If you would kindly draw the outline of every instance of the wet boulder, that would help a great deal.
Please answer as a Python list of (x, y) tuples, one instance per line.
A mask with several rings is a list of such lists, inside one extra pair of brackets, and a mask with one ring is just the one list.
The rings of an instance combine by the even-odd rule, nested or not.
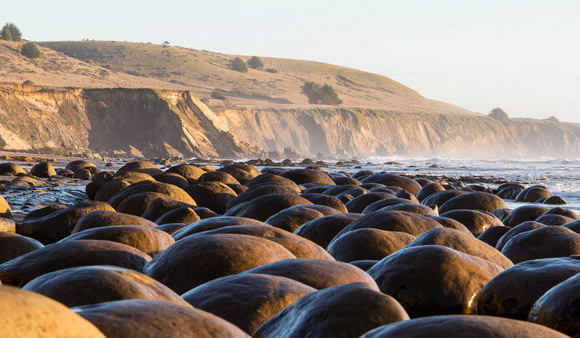
[(505, 269), (513, 266), (513, 263), (499, 251), (493, 247), (472, 236), (456, 230), (447, 228), (440, 228), (430, 230), (422, 234), (409, 244), (408, 243), (407, 248), (426, 245), (439, 245), (451, 248), (458, 251), (489, 261)]
[(440, 216), (454, 219), (463, 224), (466, 228), (470, 230), (474, 236), (479, 236), (486, 230), (491, 227), (504, 225), (497, 217), (492, 214), (488, 212), (478, 210), (462, 209), (456, 209), (441, 214)]
[(557, 214), (546, 214), (546, 213), (535, 219), (535, 222), (541, 223), (547, 225), (557, 226), (566, 224), (574, 221), (574, 219), (563, 215)]
[(361, 183), (378, 183), (383, 184), (386, 186), (396, 186), (401, 188), (413, 194), (417, 194), (422, 188), (420, 184), (410, 178), (398, 175), (390, 174), (377, 174), (360, 179)]
[(345, 227), (363, 215), (361, 214), (346, 213), (340, 214), (330, 215), (314, 219), (304, 224), (294, 231), (294, 233), (310, 240), (324, 248), (326, 248), (333, 238)]
[(370, 289), (358, 283), (351, 283), (311, 293), (302, 297), (290, 305), (266, 322), (254, 333), (254, 337), (303, 337), (310, 336), (357, 337), (370, 330), (380, 326), (409, 319), (408, 315), (399, 303), (392, 297)]
[(242, 203), (252, 200), (261, 196), (273, 194), (299, 194), (299, 188), (297, 192), (293, 187), (291, 187), (281, 184), (268, 183), (255, 186), (240, 194), (235, 198), (228, 203), (228, 210)]
[(499, 225), (501, 226), (493, 226), (488, 228), (477, 237), (481, 241), (495, 248), (500, 238), (513, 228)]
[(197, 182), (200, 176), (206, 173), (206, 171), (196, 166), (189, 164), (180, 164), (169, 168), (165, 171), (168, 173), (174, 173), (178, 174), (186, 179), (189, 183), (193, 183)]
[(268, 218), (265, 222), (266, 223), (275, 227), (288, 231), (293, 232), (305, 223), (314, 219), (330, 215), (340, 213), (335, 209), (330, 207), (319, 205), (297, 205), (284, 209)]
[(580, 274), (577, 274), (558, 284), (549, 290), (537, 300), (531, 309), (528, 317), (528, 321), (542, 325), (572, 336), (577, 336), (580, 331), (580, 308), (578, 304), (580, 297)]
[(380, 260), (401, 249), (413, 241), (416, 237), (404, 232), (391, 231), (369, 228), (363, 228), (350, 231), (332, 241), (328, 248), (328, 252), (337, 260), (345, 262), (350, 262), (360, 260)]
[(17, 286), (21, 286), (33, 279), (44, 274), (61, 269), (72, 267), (94, 265), (114, 265), (138, 271), (142, 271), (146, 263), (150, 261), (151, 257), (137, 249), (123, 244), (101, 240), (83, 240), (81, 241), (70, 241), (48, 245), (11, 260), (0, 265), (0, 279), (2, 283)]
[[(468, 192), (456, 190), (444, 190), (446, 191), (436, 192), (429, 195), (421, 201), (421, 205), (422, 204), (433, 207), (438, 206), (439, 208), (443, 205), (448, 201), (453, 198)], [(441, 210), (438, 211), (442, 212)]]
[(198, 206), (206, 207), (217, 213), (222, 214), (227, 210), (228, 203), (236, 197), (237, 197), (237, 193), (226, 184), (218, 181), (207, 181), (203, 182), (192, 184), (185, 188), (185, 191), (196, 201)]
[(297, 184), (314, 183), (319, 183), (325, 185), (335, 185), (334, 181), (331, 178), (328, 174), (320, 170), (312, 169), (292, 169), (294, 170), (289, 170), (280, 175), (293, 181)]
[(116, 226), (98, 227), (80, 231), (64, 238), (60, 242), (89, 239), (98, 240), (105, 240), (119, 243), (127, 245), (137, 249), (153, 257), (167, 248), (172, 245), (175, 241), (172, 236), (160, 230), (155, 229), (151, 227), (147, 227), (136, 225), (114, 225)]
[(375, 279), (382, 292), (392, 296), (400, 302), (411, 318), (417, 317), (450, 314), (475, 314), (478, 306), (472, 301), (488, 281), (504, 269), (499, 266), (486, 260), (466, 254), (444, 246), (434, 245), (424, 245), (402, 249), (383, 259), (366, 272)]
[(459, 209), (463, 209), (478, 210), (490, 212), (497, 209), (506, 208), (508, 207), (501, 198), (493, 194), (485, 192), (472, 192), (470, 193), (462, 194), (452, 198), (440, 206), (440, 212), (444, 213), (448, 211)]
[(206, 218), (188, 225), (177, 232), (173, 236), (177, 241), (193, 234), (194, 234), (210, 230), (218, 229), (224, 227), (238, 225), (263, 225), (270, 226), (265, 223), (251, 218), (230, 216), (218, 216), (216, 217)]
[(213, 234), (237, 234), (253, 236), (270, 240), (281, 245), (293, 254), (298, 258), (333, 260), (335, 259), (325, 250), (321, 247), (305, 238), (299, 236), (287, 231), (271, 226), (265, 225), (236, 225), (228, 226), (202, 232), (200, 235)]
[(338, 213), (347, 213), (348, 211), (344, 204), (341, 200), (334, 196), (323, 194), (303, 194), (300, 196), (305, 198), (314, 204), (318, 205), (325, 206), (335, 209)]
[(83, 215), (76, 223), (71, 233), (76, 233), (84, 230), (101, 227), (105, 227), (119, 225), (135, 225), (147, 227), (155, 227), (157, 224), (141, 217), (109, 210), (96, 210)]
[(161, 216), (154, 222), (159, 225), (171, 223), (183, 223), (188, 224), (193, 223), (201, 219), (197, 214), (193, 208), (185, 206), (181, 207), (178, 207), (174, 209), (170, 210), (166, 212)]
[(345, 205), (347, 209), (350, 213), (362, 213), (365, 208), (370, 205), (378, 201), (385, 200), (385, 199), (396, 198), (393, 194), (385, 192), (370, 192), (365, 194), (361, 195), (346, 203)]
[(532, 230), (547, 226), (540, 223), (532, 221), (527, 221), (522, 223), (521, 223), (507, 231), (504, 235), (500, 237), (495, 247), (500, 251), (502, 251), (507, 242), (513, 237), (521, 233)]
[(134, 172), (144, 173), (150, 175), (162, 173), (162, 170), (156, 165), (152, 163), (144, 161), (135, 161), (127, 163), (117, 170), (117, 173)]
[(532, 203), (537, 201), (541, 199), (551, 198), (552, 194), (546, 187), (537, 185), (533, 186), (527, 188), (522, 191), (516, 196), (516, 200), (522, 202), (527, 202)]
[(264, 195), (238, 205), (228, 210), (225, 214), (227, 216), (236, 216), (253, 218), (257, 220), (264, 221), (270, 217), (284, 209), (294, 206), (301, 205), (308, 205), (313, 203), (304, 198), (294, 194), (270, 194), (268, 195)]
[(341, 262), (317, 259), (298, 259), (286, 259), (267, 264), (248, 270), (247, 273), (265, 274), (279, 276), (289, 278), (310, 286), (316, 289), (323, 289), (331, 287), (355, 282), (364, 284), (365, 287), (378, 291), (378, 287), (374, 280), (364, 271), (350, 264)]
[(48, 214), (43, 217), (25, 220), (17, 224), (17, 233), (26, 236), (34, 238), (44, 244), (53, 243), (71, 234), (73, 229), (78, 221), (85, 215), (91, 212), (99, 210), (110, 211), (114, 212), (114, 210), (109, 204), (102, 202), (82, 202), (71, 207), (64, 209), (57, 210)]
[(179, 294), (183, 293), (197, 286), (217, 278), (239, 273), (261, 265), (288, 258), (295, 258), (295, 256), (282, 246), (272, 241), (252, 236), (233, 234), (214, 234), (212, 235), (203, 235), (189, 236), (178, 241), (153, 259), (145, 268), (145, 273), (166, 285)]
[(420, 201), (422, 201), (430, 195), (437, 192), (445, 191), (446, 189), (438, 183), (429, 183), (421, 188), (421, 190), (416, 194), (416, 198)]
[(11, 208), (9, 204), (1, 194), (0, 197), (0, 217), (5, 218), (11, 219), (13, 218), (13, 214)]
[(138, 299), (161, 300), (183, 305), (188, 305), (182, 298), (170, 289), (150, 277), (136, 271), (124, 268), (112, 266), (84, 266), (68, 268), (48, 273), (35, 278), (26, 284), (23, 289), (44, 295), (60, 302), (69, 307), (85, 305), (111, 301), (131, 299)]
[(249, 188), (253, 188), (263, 184), (271, 184), (287, 186), (289, 187), (297, 193), (299, 193), (300, 189), (298, 185), (293, 181), (287, 178), (271, 173), (265, 173), (255, 177), (246, 184)]
[(561, 257), (566, 257), (571, 255), (580, 254), (580, 235), (567, 228), (559, 226), (548, 226), (524, 232), (512, 237), (505, 245), (502, 250), (503, 254), (516, 264), (524, 261), (542, 258)]
[(35, 239), (20, 235), (12, 232), (0, 231), (0, 263), (4, 263), (18, 257), (43, 247), (43, 245)]
[(488, 316), (458, 315), (446, 315), (444, 316), (434, 316), (414, 319), (407, 321), (402, 321), (380, 327), (364, 334), (361, 338), (396, 337), (403, 337), (416, 338), (429, 337), (433, 338), (464, 337), (467, 335), (471, 337), (529, 337), (564, 338), (566, 336), (556, 331), (543, 326), (527, 322), (512, 319)]
[(209, 172), (205, 173), (198, 178), (199, 182), (210, 182), (212, 181), (219, 182), (223, 183), (227, 185), (234, 184), (240, 184), (240, 182), (233, 176), (226, 172), (220, 171), (212, 171), (214, 172)]
[(25, 170), (20, 166), (17, 164), (10, 162), (6, 162), (8, 163), (0, 163), (0, 176), (18, 176), (25, 175), (27, 174)]
[(176, 186), (170, 184), (155, 182), (144, 181), (132, 185), (124, 189), (120, 192), (116, 194), (108, 200), (108, 203), (115, 208), (119, 206), (125, 199), (133, 195), (144, 192), (155, 192), (164, 194), (175, 200), (193, 205), (197, 204), (186, 191)]
[(483, 288), (477, 299), (478, 314), (498, 316), (522, 320), (526, 320), (532, 307), (541, 296), (553, 287), (580, 272), (580, 257), (574, 257), (551, 258), (532, 260), (520, 263), (502, 272), (489, 281)]
[(41, 162), (33, 166), (30, 170), (30, 174), (36, 176), (36, 177), (47, 178), (56, 175), (56, 171), (52, 165), (48, 162)]
[(265, 322), (298, 299), (317, 290), (292, 279), (276, 276), (251, 273), (244, 273), (215, 279), (192, 289), (182, 295), (183, 299), (196, 308), (216, 315), (234, 324), (250, 335)]
[(189, 182), (185, 178), (178, 174), (174, 173), (170, 173), (164, 172), (166, 173), (162, 173), (150, 175), (157, 181), (160, 182), (174, 185), (183, 189), (189, 185)]
[(207, 312), (194, 308), (188, 305), (181, 305), (165, 301), (155, 300), (132, 299), (100, 303), (76, 307), (72, 309), (100, 329), (108, 338), (141, 337), (146, 338), (169, 337), (230, 337), (250, 337), (234, 325), (225, 320)]

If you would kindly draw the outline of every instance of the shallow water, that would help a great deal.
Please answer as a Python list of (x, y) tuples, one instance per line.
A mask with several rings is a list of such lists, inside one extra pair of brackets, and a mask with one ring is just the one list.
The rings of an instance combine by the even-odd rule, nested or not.
[[(499, 160), (493, 161), (444, 159), (436, 158), (425, 159), (397, 158), (371, 158), (360, 161), (360, 165), (341, 166), (331, 165), (324, 170), (331, 171), (342, 171), (353, 173), (366, 168), (375, 172), (385, 172), (403, 175), (445, 177), (452, 179), (474, 179), (485, 183), (479, 184), (493, 188), (504, 182), (516, 182), (526, 186), (541, 184), (547, 187), (553, 194), (563, 197), (568, 203), (565, 207), (580, 212), (580, 161), (558, 160), (533, 160), (527, 161)], [(17, 220), (22, 218), (24, 214), (46, 205), (55, 204), (73, 205), (79, 202), (88, 200), (84, 192), (86, 183), (70, 179), (63, 179), (55, 182), (48, 182), (50, 186), (33, 188), (17, 187), (8, 187), (1, 193), (10, 204)], [(96, 163), (100, 168), (107, 170), (116, 170), (124, 164), (120, 162), (115, 164), (113, 168), (105, 168), (103, 163)], [(523, 203), (506, 200), (507, 207), (514, 208), (528, 203)], [(63, 162), (53, 164), (58, 168), (67, 164)], [(216, 163), (207, 163), (217, 168)], [(467, 186), (474, 182), (465, 182)]]

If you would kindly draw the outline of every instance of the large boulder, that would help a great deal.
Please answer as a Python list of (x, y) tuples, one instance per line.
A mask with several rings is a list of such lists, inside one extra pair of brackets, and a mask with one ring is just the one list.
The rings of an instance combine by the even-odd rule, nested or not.
[(550, 209), (544, 206), (538, 205), (525, 205), (516, 208), (512, 210), (512, 212), (502, 221), (505, 225), (510, 227), (514, 227), (524, 222), (529, 221), (533, 221), (542, 215)]
[(407, 321), (402, 321), (383, 326), (366, 333), (362, 338), (397, 337), (420, 338), (426, 337), (435, 338), (460, 337), (533, 337), (556, 338), (563, 338), (567, 336), (546, 327), (532, 323), (512, 319), (488, 316), (456, 315), (447, 315), (445, 316), (434, 316), (422, 318), (418, 318)]
[(566, 257), (571, 255), (580, 254), (580, 235), (567, 228), (559, 226), (549, 226), (521, 233), (513, 237), (506, 243), (501, 252), (515, 264), (525, 261), (542, 258), (562, 257)]
[(268, 195), (264, 195), (238, 205), (228, 210), (225, 214), (227, 216), (236, 216), (253, 218), (257, 220), (264, 221), (268, 219), (268, 218), (284, 209), (294, 206), (314, 204), (304, 198), (294, 194), (270, 194)]
[(175, 200), (193, 205), (197, 204), (190, 195), (184, 190), (171, 184), (156, 182), (143, 181), (132, 185), (124, 189), (109, 199), (108, 203), (115, 208), (121, 204), (124, 199), (135, 194), (145, 192), (156, 192), (165, 194)]
[(254, 273), (280, 276), (292, 279), (317, 289), (322, 289), (355, 282), (362, 283), (367, 287), (378, 291), (378, 287), (373, 279), (364, 271), (350, 264), (333, 261), (317, 259), (299, 259), (286, 259), (267, 264), (248, 270), (247, 273)]
[(24, 236), (10, 232), (0, 231), (0, 263), (3, 263), (43, 247), (43, 245), (35, 239)]
[(206, 173), (206, 171), (196, 166), (189, 164), (179, 164), (179, 165), (171, 167), (165, 171), (168, 173), (175, 173), (180, 175), (186, 179), (190, 183), (194, 183), (198, 181), (199, 177)]
[(282, 246), (272, 241), (252, 236), (233, 234), (214, 234), (212, 235), (203, 235), (189, 236), (178, 241), (166, 250), (154, 258), (145, 268), (146, 274), (158, 280), (180, 294), (209, 281), (217, 278), (242, 272), (261, 265), (288, 258), (295, 258), (295, 256)]
[(516, 226), (511, 228), (503, 235), (499, 239), (495, 247), (500, 251), (502, 251), (504, 247), (510, 239), (519, 234), (528, 231), (544, 227), (547, 226), (540, 223), (532, 221), (527, 221), (522, 223), (521, 223)]
[(108, 338), (140, 337), (145, 338), (170, 337), (201, 337), (205, 338), (218, 337), (244, 338), (249, 336), (234, 325), (225, 320), (207, 312), (189, 306), (172, 303), (166, 301), (154, 300), (132, 299), (100, 303), (76, 307), (72, 309), (100, 329)]
[(227, 185), (224, 183), (216, 181), (207, 181), (205, 182), (195, 183), (188, 186), (185, 189), (197, 203), (200, 207), (206, 207), (217, 213), (222, 214), (227, 210), (228, 203), (236, 197), (237, 193)]
[(47, 178), (56, 175), (56, 171), (52, 165), (48, 162), (41, 162), (33, 166), (30, 170), (30, 174), (36, 176), (36, 177)]
[(463, 253), (453, 249), (437, 245), (425, 245), (402, 249), (383, 259), (367, 271), (374, 278), (382, 292), (392, 296), (401, 303), (411, 318), (417, 317), (450, 314), (477, 314), (477, 304), (472, 301), (488, 281), (503, 270), (500, 266), (486, 260)]
[(336, 238), (352, 230), (364, 228), (373, 228), (390, 231), (396, 231), (405, 232), (414, 236), (418, 236), (428, 230), (442, 227), (438, 222), (424, 215), (419, 215), (403, 211), (377, 211), (365, 215), (359, 218), (344, 228), (338, 233)]
[(196, 287), (182, 295), (183, 299), (196, 308), (212, 313), (234, 324), (250, 335), (265, 322), (298, 299), (317, 290), (292, 279), (277, 276), (249, 273), (245, 273), (216, 279)]
[(167, 248), (172, 245), (175, 241), (171, 235), (163, 231), (148, 227), (136, 225), (116, 225), (114, 226), (100, 227), (84, 230), (70, 235), (61, 240), (60, 242), (91, 239), (96, 240), (103, 240), (115, 242), (127, 245), (135, 248), (153, 257)]
[(109, 210), (96, 210), (82, 216), (76, 223), (71, 233), (76, 233), (84, 230), (101, 227), (106, 227), (120, 225), (134, 225), (148, 227), (155, 227), (157, 224), (141, 217)]
[(491, 227), (498, 226), (503, 226), (503, 223), (495, 216), (489, 212), (477, 210), (463, 209), (456, 209), (441, 214), (441, 216), (449, 218), (454, 219), (463, 224), (476, 237), (482, 234), (486, 230)]
[(324, 248), (326, 248), (335, 236), (344, 228), (355, 220), (361, 217), (363, 214), (347, 213), (330, 215), (314, 219), (304, 224), (294, 231), (294, 233), (310, 240)]
[(199, 235), (214, 234), (237, 234), (253, 236), (270, 240), (281, 245), (293, 254), (298, 258), (333, 260), (335, 259), (325, 250), (309, 240), (284, 230), (275, 227), (264, 225), (233, 225), (203, 232)]
[(20, 166), (17, 164), (10, 162), (6, 162), (8, 163), (0, 163), (0, 176), (16, 176), (25, 175), (27, 174), (25, 170)]
[(78, 240), (52, 244), (13, 259), (0, 265), (0, 280), (5, 284), (20, 286), (41, 275), (54, 271), (71, 267), (95, 265), (114, 265), (138, 271), (142, 271), (146, 263), (150, 261), (151, 257), (137, 249), (123, 244), (101, 240)]
[(292, 232), (296, 230), (305, 223), (314, 219), (340, 213), (335, 209), (330, 207), (319, 205), (297, 205), (299, 206), (294, 206), (284, 209), (265, 220), (265, 223), (269, 224), (278, 228)]
[(345, 262), (350, 262), (360, 260), (380, 260), (397, 251), (403, 248), (414, 240), (416, 237), (405, 232), (389, 231), (371, 228), (363, 228), (350, 231), (332, 241), (328, 248), (328, 252), (337, 260)]
[(371, 289), (359, 283), (352, 283), (322, 290), (306, 295), (290, 305), (266, 322), (254, 333), (254, 337), (305, 337), (309, 336), (318, 337), (357, 337), (370, 330), (387, 324), (410, 319), (403, 308), (394, 298)]
[(0, 286), (0, 324), (2, 328), (2, 335), (6, 337), (44, 337), (48, 336), (59, 337), (106, 337), (95, 326), (62, 304), (40, 294), (8, 286)]
[(485, 192), (472, 192), (470, 193), (462, 194), (452, 198), (439, 207), (442, 214), (450, 210), (463, 209), (478, 210), (490, 212), (497, 209), (507, 208), (507, 206), (501, 198), (493, 194)]
[(9, 204), (1, 194), (0, 197), (0, 217), (5, 218), (12, 219), (13, 217), (12, 211), (10, 206)]
[(541, 296), (553, 287), (580, 272), (580, 256), (538, 259), (520, 263), (502, 272), (489, 281), (483, 288), (477, 299), (478, 314), (498, 316), (522, 320), (526, 320), (532, 307)]
[(109, 204), (102, 202), (83, 202), (71, 207), (54, 211), (42, 217), (25, 220), (17, 224), (17, 233), (33, 238), (44, 244), (48, 244), (53, 243), (71, 234), (75, 225), (81, 217), (91, 212), (99, 210), (111, 211), (115, 211)]
[(84, 266), (63, 269), (45, 274), (35, 278), (26, 284), (23, 289), (44, 295), (60, 302), (69, 307), (85, 305), (118, 300), (136, 299), (162, 300), (183, 305), (188, 305), (182, 298), (166, 286), (143, 274), (133, 270), (112, 266)]
[(382, 200), (390, 198), (396, 198), (393, 194), (385, 192), (369, 192), (356, 197), (345, 204), (347, 210), (351, 213), (362, 213), (365, 208), (373, 203)]
[(280, 175), (293, 181), (297, 184), (314, 183), (319, 183), (325, 185), (335, 185), (334, 181), (331, 178), (328, 174), (320, 170), (312, 169), (296, 169), (292, 170), (289, 170)]
[(477, 257), (490, 261), (505, 269), (513, 266), (513, 263), (500, 252), (493, 247), (474, 237), (456, 230), (447, 228), (438, 228), (427, 231), (411, 242), (407, 247), (413, 247), (427, 245), (441, 245)]
[(162, 170), (157, 166), (155, 164), (144, 161), (135, 161), (127, 163), (117, 170), (117, 173), (132, 172), (136, 172), (149, 174), (149, 175), (162, 173)]
[(413, 194), (417, 194), (422, 188), (421, 185), (412, 179), (407, 177), (391, 174), (377, 174), (370, 176), (366, 177), (360, 180), (363, 183), (378, 183), (383, 184), (386, 186), (397, 186)]
[(261, 225), (270, 226), (265, 223), (251, 218), (231, 216), (219, 216), (203, 219), (193, 223), (181, 229), (173, 234), (173, 236), (177, 241), (191, 235), (202, 232), (210, 230), (218, 229), (224, 227), (238, 225)]
[(537, 300), (531, 309), (528, 317), (528, 321), (540, 324), (569, 335), (577, 337), (580, 332), (580, 308), (579, 304), (580, 294), (580, 274), (577, 274), (558, 284), (549, 290)]

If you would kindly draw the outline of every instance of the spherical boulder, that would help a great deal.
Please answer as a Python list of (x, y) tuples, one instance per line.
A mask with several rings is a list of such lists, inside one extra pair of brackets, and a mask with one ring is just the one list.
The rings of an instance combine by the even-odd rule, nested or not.
[(547, 226), (540, 223), (532, 221), (527, 221), (522, 223), (521, 223), (507, 231), (504, 235), (500, 237), (495, 247), (500, 251), (504, 250), (502, 249), (510, 239), (519, 234), (528, 231), (544, 227)]
[(71, 267), (94, 265), (114, 265), (142, 272), (144, 265), (151, 260), (150, 256), (130, 246), (105, 240), (80, 240), (78, 241), (70, 241), (48, 245), (11, 260), (0, 265), (0, 280), (5, 284), (20, 286), (41, 275), (58, 270)]
[(114, 212), (114, 210), (109, 204), (102, 202), (82, 202), (71, 207), (54, 211), (42, 217), (25, 220), (17, 224), (17, 233), (33, 238), (44, 244), (48, 244), (53, 243), (71, 234), (72, 231), (78, 221), (83, 216), (91, 212), (99, 210), (110, 211)]
[(270, 226), (265, 223), (251, 218), (230, 216), (218, 216), (216, 217), (206, 218), (188, 225), (172, 235), (177, 241), (191, 235), (202, 232), (216, 229), (229, 226), (238, 225), (263, 225)]
[(184, 190), (176, 186), (170, 184), (155, 182), (144, 181), (132, 185), (124, 189), (109, 199), (108, 202), (114, 208), (118, 207), (125, 199), (135, 194), (145, 192), (156, 192), (165, 194), (175, 200), (193, 205), (196, 205), (195, 200)]
[(339, 285), (357, 282), (362, 283), (368, 288), (378, 291), (378, 287), (375, 281), (364, 271), (350, 264), (342, 262), (333, 261), (318, 259), (298, 259), (286, 259), (267, 264), (248, 270), (247, 273), (255, 273), (280, 276), (292, 279), (317, 289), (323, 289)]
[(206, 171), (196, 166), (189, 164), (179, 164), (179, 165), (171, 167), (165, 171), (171, 173), (175, 173), (180, 175), (186, 179), (190, 183), (196, 183), (200, 176), (206, 173)]
[(403, 211), (376, 211), (363, 216), (354, 221), (340, 231), (335, 238), (336, 238), (352, 230), (363, 228), (373, 228), (390, 231), (396, 231), (405, 232), (414, 236), (418, 236), (428, 230), (442, 227), (438, 222), (426, 216), (414, 214)]
[(192, 289), (182, 295), (183, 299), (196, 308), (216, 315), (234, 324), (250, 335), (265, 322), (298, 299), (317, 290), (294, 280), (284, 277), (251, 273), (244, 273), (215, 279)]
[(30, 170), (30, 174), (37, 177), (46, 178), (56, 175), (56, 171), (52, 165), (48, 162), (41, 162), (33, 166)]
[(430, 183), (424, 186), (423, 186), (421, 190), (416, 194), (416, 198), (420, 201), (422, 201), (430, 195), (437, 192), (445, 191), (446, 189), (438, 183)]
[(397, 186), (413, 194), (417, 194), (422, 188), (420, 184), (410, 178), (398, 175), (390, 174), (377, 174), (370, 176), (366, 177), (360, 180), (363, 183), (378, 183), (383, 184), (386, 186)]
[(440, 216), (454, 219), (463, 224), (466, 228), (470, 230), (474, 236), (478, 236), (486, 230), (491, 227), (504, 225), (499, 219), (492, 214), (488, 212), (478, 210), (462, 209), (456, 209), (441, 214)]
[(504, 226), (498, 225), (500, 226), (493, 226), (488, 228), (477, 237), (481, 241), (495, 248), (500, 238), (513, 228)]
[(43, 245), (35, 239), (24, 236), (10, 232), (0, 231), (0, 263), (3, 263), (43, 247)]
[(206, 181), (204, 182), (192, 184), (186, 187), (185, 191), (196, 201), (198, 206), (206, 207), (217, 213), (222, 214), (227, 210), (228, 203), (237, 196), (236, 192), (224, 183), (217, 181)]
[(478, 314), (498, 316), (522, 320), (526, 320), (531, 308), (542, 295), (555, 286), (580, 272), (580, 257), (570, 257), (538, 259), (520, 263), (503, 271), (488, 282), (483, 288), (477, 299)]
[(392, 337), (424, 338), (425, 337), (436, 338), (459, 337), (532, 337), (563, 338), (567, 336), (541, 325), (512, 319), (488, 316), (458, 315), (447, 315), (445, 316), (433, 316), (413, 319), (408, 321), (402, 321), (380, 327), (368, 332), (360, 337), (365, 338)]
[(1, 194), (0, 197), (0, 217), (5, 218), (11, 219), (13, 218), (13, 214), (11, 208), (9, 204)]
[(396, 198), (393, 194), (385, 192), (370, 192), (356, 197), (345, 204), (347, 210), (351, 213), (362, 213), (365, 208), (370, 205), (378, 201), (391, 198)]
[(226, 172), (220, 171), (215, 171), (213, 172), (209, 172), (205, 173), (199, 177), (198, 181), (201, 182), (206, 182), (215, 181), (220, 182), (226, 184), (240, 184), (240, 182), (233, 176)]
[(27, 174), (25, 170), (20, 166), (17, 164), (10, 162), (6, 162), (8, 163), (0, 163), (0, 176), (16, 176), (25, 175)]
[(117, 170), (117, 173), (132, 172), (136, 172), (149, 174), (149, 175), (162, 173), (162, 170), (156, 165), (152, 163), (144, 161), (135, 161), (127, 163)]
[(348, 211), (344, 204), (341, 200), (334, 196), (323, 194), (303, 194), (300, 196), (305, 198), (314, 204), (318, 205), (325, 206), (335, 209), (338, 213), (347, 213)]
[(378, 292), (358, 283), (352, 283), (314, 292), (304, 296), (290, 305), (266, 322), (254, 333), (254, 337), (303, 337), (307, 336), (357, 337), (370, 330), (380, 326), (409, 319), (408, 315), (400, 304), (392, 297)]
[(360, 260), (380, 260), (401, 249), (413, 241), (416, 237), (404, 232), (391, 231), (369, 228), (363, 228), (350, 231), (332, 241), (328, 248), (328, 252), (337, 260), (345, 262), (350, 262)]
[(172, 236), (163, 231), (155, 229), (151, 227), (147, 227), (136, 225), (116, 225), (114, 226), (100, 227), (88, 229), (71, 234), (60, 241), (61, 242), (90, 239), (99, 240), (105, 240), (119, 243), (127, 245), (137, 249), (153, 257), (167, 248), (172, 245), (175, 241)]
[(318, 205), (297, 205), (284, 209), (268, 218), (265, 222), (266, 223), (275, 227), (288, 231), (293, 232), (305, 223), (314, 219), (325, 216), (339, 213), (336, 209), (329, 207)]
[(451, 248), (458, 251), (492, 262), (505, 269), (513, 266), (513, 263), (495, 248), (472, 236), (456, 230), (448, 228), (438, 228), (427, 231), (407, 245), (408, 248), (413, 247), (427, 245), (439, 245)]
[(159, 218), (155, 220), (155, 223), (159, 225), (171, 223), (181, 223), (188, 224), (193, 223), (201, 219), (197, 214), (194, 209), (190, 207), (185, 206), (183, 207), (178, 207), (174, 209), (168, 211), (162, 214)]
[(157, 224), (141, 217), (109, 210), (96, 210), (82, 216), (76, 223), (71, 233), (76, 233), (84, 230), (101, 227), (105, 227), (119, 225), (135, 225), (147, 227), (155, 227)]
[(292, 169), (294, 170), (289, 170), (280, 175), (293, 181), (297, 184), (314, 183), (320, 183), (326, 185), (335, 185), (334, 181), (331, 178), (328, 174), (320, 170), (312, 169)]
[(411, 318), (447, 314), (475, 314), (478, 306), (472, 301), (488, 281), (504, 269), (491, 262), (444, 246), (434, 245), (424, 245), (402, 249), (392, 254), (382, 260), (367, 271), (375, 280), (382, 292), (392, 296), (400, 302)]
[(440, 207), (439, 211), (442, 213), (453, 210), (460, 209), (480, 210), (490, 212), (497, 209), (507, 208), (507, 206), (501, 198), (493, 194), (485, 192), (473, 192), (459, 195), (450, 199), (442, 205)]
[(61, 337), (106, 337), (95, 326), (62, 304), (40, 294), (8, 286), (0, 286), (0, 324), (2, 328), (2, 335), (6, 337), (44, 337), (48, 336)]
[(580, 272), (558, 284), (549, 290), (538, 299), (531, 309), (528, 317), (528, 321), (540, 324), (553, 329), (572, 336), (577, 336), (580, 331), (580, 308), (578, 304), (580, 297)]
[(212, 235), (203, 235), (189, 236), (178, 241), (153, 259), (145, 268), (145, 273), (166, 285), (179, 294), (183, 293), (197, 286), (217, 278), (242, 272), (258, 266), (282, 259), (295, 258), (295, 256), (282, 246), (272, 241), (252, 236), (233, 234), (214, 234)]
[(284, 209), (294, 206), (301, 205), (308, 205), (313, 203), (304, 198), (294, 194), (270, 194), (268, 195), (264, 195), (238, 205), (228, 210), (225, 214), (227, 216), (232, 216), (247, 217), (262, 221), (268, 220), (268, 218)]
[(108, 338), (139, 337), (147, 338), (168, 337), (229, 337), (233, 338), (249, 336), (234, 325), (225, 320), (207, 312), (194, 308), (189, 305), (181, 305), (165, 301), (155, 300), (131, 299), (74, 307), (73, 310), (100, 329)]
[(256, 198), (264, 195), (275, 194), (299, 194), (299, 188), (297, 192), (293, 187), (280, 184), (268, 183), (257, 185), (240, 194), (229, 202), (228, 209), (230, 209), (244, 202), (252, 200)]
[(535, 202), (543, 198), (548, 198), (552, 196), (552, 193), (548, 189), (543, 186), (532, 186), (527, 188), (522, 191), (516, 196), (516, 200), (522, 202)]
[(501, 252), (515, 264), (525, 261), (542, 258), (561, 257), (566, 257), (571, 255), (580, 254), (580, 235), (567, 228), (559, 226), (548, 226), (521, 233), (513, 237), (506, 243)]
[(458, 190), (444, 190), (446, 191), (436, 192), (431, 194), (422, 200), (421, 203), (422, 204), (433, 207), (438, 206), (439, 208), (449, 200), (460, 195), (468, 193), (467, 192)]
[(217, 229), (204, 231), (199, 235), (214, 234), (237, 234), (253, 236), (270, 240), (281, 245), (293, 254), (298, 258), (333, 260), (335, 259), (325, 250), (321, 247), (307, 239), (287, 231), (271, 226), (265, 225), (236, 225), (221, 227)]
[(310, 240), (322, 247), (325, 249), (335, 236), (344, 228), (355, 220), (361, 217), (363, 214), (347, 213), (330, 215), (314, 219), (304, 224), (294, 231), (294, 233)]
[(60, 302), (69, 307), (85, 305), (111, 301), (130, 299), (139, 299), (162, 300), (183, 305), (188, 305), (180, 296), (159, 282), (139, 272), (124, 268), (112, 266), (85, 266), (62, 269), (45, 274), (35, 278), (26, 284), (23, 289), (44, 295)]

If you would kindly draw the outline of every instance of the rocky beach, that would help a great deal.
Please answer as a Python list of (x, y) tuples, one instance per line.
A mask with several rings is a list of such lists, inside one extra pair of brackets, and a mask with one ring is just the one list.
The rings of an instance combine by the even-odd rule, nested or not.
[[(558, 172), (577, 164), (558, 161), (544, 162), (510, 171), (510, 165), (429, 159), (379, 162), (300, 160), (279, 162), (267, 160), (201, 160), (174, 162), (166, 160), (95, 160), (6, 153), (0, 166), (3, 188), (0, 276), (4, 307), (19, 310), (3, 313), (6, 334), (40, 335), (48, 329), (56, 336), (156, 337), (161, 336), (244, 336), (267, 337), (314, 336), (358, 337), (490, 335), (556, 337), (580, 333), (577, 305), (580, 265), (580, 217), (578, 213), (578, 176)], [(25, 330), (15, 324), (24, 315), (32, 319)]]

